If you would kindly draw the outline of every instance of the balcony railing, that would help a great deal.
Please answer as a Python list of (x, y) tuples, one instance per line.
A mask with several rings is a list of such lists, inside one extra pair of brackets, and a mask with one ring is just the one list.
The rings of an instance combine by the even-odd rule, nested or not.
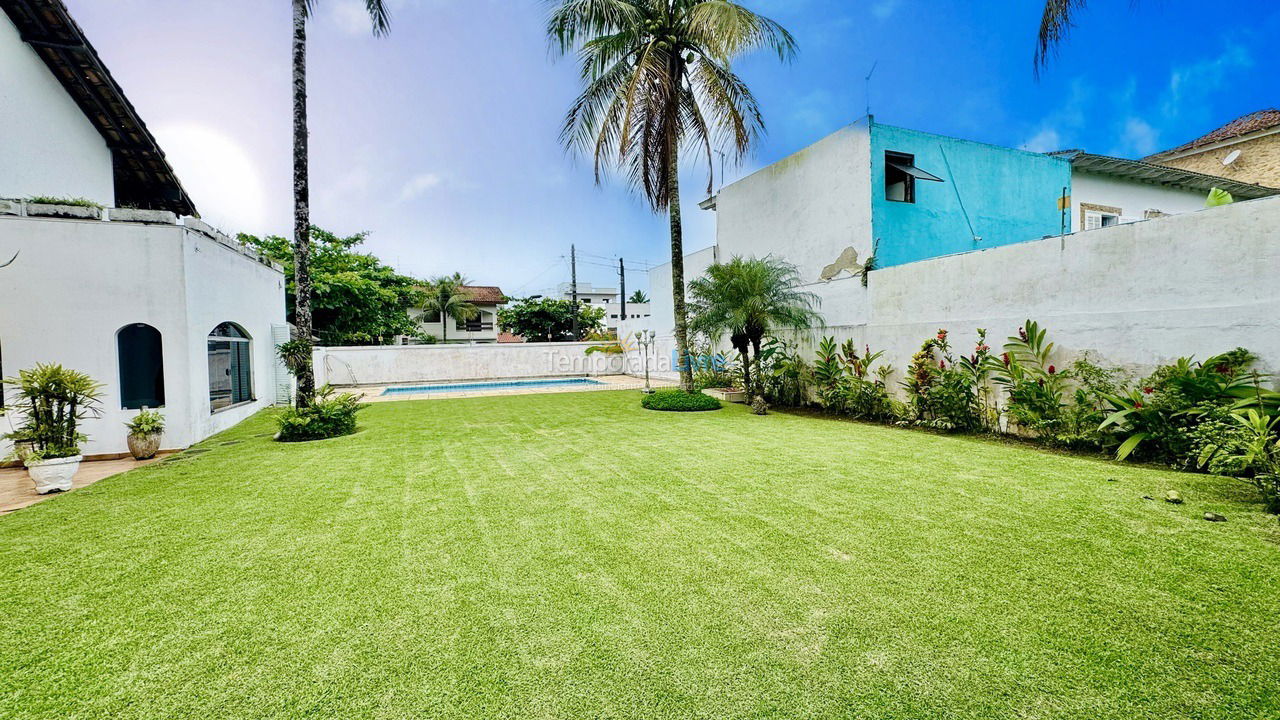
[(492, 332), (494, 329), (494, 324), (491, 322), (458, 322), (456, 325), (457, 330), (474, 333), (479, 332)]

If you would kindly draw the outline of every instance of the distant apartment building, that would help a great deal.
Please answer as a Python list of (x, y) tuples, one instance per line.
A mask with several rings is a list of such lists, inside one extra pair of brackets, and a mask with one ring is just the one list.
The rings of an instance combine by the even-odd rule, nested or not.
[[(589, 283), (580, 283), (576, 284), (578, 301), (586, 306), (605, 308), (604, 320), (606, 328), (610, 331), (617, 332), (620, 322), (642, 320), (650, 317), (650, 307), (648, 303), (640, 303), (622, 302), (622, 296), (617, 288), (596, 287)], [(557, 290), (562, 299), (573, 299), (573, 283), (562, 283)]]

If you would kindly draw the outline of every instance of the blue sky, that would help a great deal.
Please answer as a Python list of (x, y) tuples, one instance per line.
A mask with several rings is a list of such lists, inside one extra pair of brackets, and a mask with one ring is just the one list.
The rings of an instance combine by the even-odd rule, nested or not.
[[(369, 248), (405, 272), (425, 276), (461, 271), (480, 284), (499, 284), (510, 294), (540, 293), (569, 277), (565, 257), (572, 242), (588, 254), (659, 264), (667, 255), (666, 225), (620, 182), (595, 187), (589, 164), (566, 155), (558, 143), (559, 123), (578, 86), (572, 62), (551, 60), (543, 33), (546, 6), (539, 0), (393, 0), (393, 31), (386, 39), (371, 38), (358, 0), (320, 0), (311, 31), (311, 84), (313, 221), (337, 232), (371, 231)], [(763, 105), (769, 132), (751, 159), (726, 173), (730, 180), (790, 154), (863, 115), (867, 102), (864, 77), (875, 62), (870, 101), (877, 121), (1036, 151), (1080, 146), (1093, 152), (1135, 157), (1184, 142), (1242, 114), (1280, 104), (1280, 75), (1274, 69), (1274, 46), (1280, 35), (1280, 6), (1272, 0), (1240, 1), (1219, 13), (1201, 0), (1095, 0), (1041, 80), (1034, 79), (1031, 62), (1039, 10), (1034, 0), (742, 0), (792, 29), (802, 48), (797, 62), (785, 66), (768, 56), (749, 57), (737, 66)], [(284, 0), (65, 0), (167, 152), (205, 217), (229, 231), (287, 234), (290, 223), (289, 3)], [(690, 165), (684, 174), (688, 250), (714, 243), (714, 217), (695, 208), (708, 181), (702, 169)], [(601, 265), (583, 264), (579, 280), (613, 285), (617, 275)], [(627, 284), (643, 288), (648, 280), (637, 272)]]

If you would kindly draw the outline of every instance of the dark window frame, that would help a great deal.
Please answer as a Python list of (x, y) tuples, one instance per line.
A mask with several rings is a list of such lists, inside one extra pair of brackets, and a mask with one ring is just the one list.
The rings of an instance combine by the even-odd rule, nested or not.
[[(208, 381), (211, 415), (256, 401), (253, 381), (252, 338), (239, 324), (224, 322), (215, 327), (207, 339), (207, 358), (209, 362)], [(215, 353), (227, 353), (225, 375), (228, 379), (225, 387), (220, 383), (216, 389), (214, 382), (216, 371), (224, 368), (215, 367)]]
[[(119, 389), (121, 410), (140, 410), (146, 408), (162, 408), (166, 405), (163, 351), (163, 334), (155, 327), (146, 323), (131, 323), (116, 331), (116, 355), (118, 367)], [(152, 377), (148, 382), (146, 376)], [(145, 364), (145, 368), (138, 367)]]
[[(885, 151), (885, 180), (884, 189), (886, 201), (912, 204), (916, 203), (915, 177), (895, 167), (890, 163), (895, 162), (909, 166), (914, 166), (915, 155), (893, 151)], [(899, 182), (905, 185), (902, 199), (890, 197), (890, 188)]]

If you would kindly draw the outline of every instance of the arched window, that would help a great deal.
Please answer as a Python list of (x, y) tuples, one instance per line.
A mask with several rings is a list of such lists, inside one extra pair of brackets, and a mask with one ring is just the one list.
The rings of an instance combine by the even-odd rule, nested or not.
[(117, 344), (120, 380), (121, 407), (125, 409), (155, 408), (165, 405), (165, 393), (161, 333), (155, 328), (146, 324), (138, 323), (123, 327), (117, 332)]
[(209, 336), (207, 345), (211, 410), (215, 412), (224, 408), (253, 400), (251, 368), (250, 337), (241, 327), (231, 323), (224, 323), (217, 326)]

